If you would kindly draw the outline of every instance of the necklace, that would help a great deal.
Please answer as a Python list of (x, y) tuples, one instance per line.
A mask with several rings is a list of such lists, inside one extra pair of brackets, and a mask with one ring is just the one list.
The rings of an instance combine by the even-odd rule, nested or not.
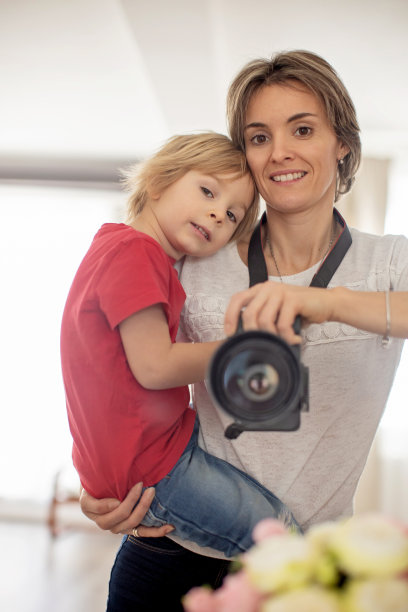
[[(283, 279), (277, 263), (271, 242), (268, 235), (266, 237), (266, 244), (267, 244), (277, 272), (280, 279), (280, 282), (283, 283)], [(333, 227), (329, 244), (325, 253), (322, 259), (323, 260), (325, 259), (329, 252), (331, 248), (334, 241), (335, 233), (335, 231)]]

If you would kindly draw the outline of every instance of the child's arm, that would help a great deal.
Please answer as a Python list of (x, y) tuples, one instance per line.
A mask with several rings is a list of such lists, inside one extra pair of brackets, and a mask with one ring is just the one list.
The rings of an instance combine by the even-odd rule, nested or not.
[(170, 388), (187, 385), (204, 379), (211, 356), (222, 341), (203, 343), (172, 343), (169, 333), (167, 320), (161, 305), (157, 304), (142, 310), (125, 319), (119, 326), (119, 330), (126, 355), (131, 371), (139, 383), (145, 388), (155, 390)]

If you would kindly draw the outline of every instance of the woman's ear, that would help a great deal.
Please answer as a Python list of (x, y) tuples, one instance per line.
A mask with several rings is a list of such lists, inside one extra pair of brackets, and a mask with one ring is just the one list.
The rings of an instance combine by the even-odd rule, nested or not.
[(344, 157), (350, 152), (350, 148), (346, 145), (340, 142), (339, 144), (337, 156), (337, 161), (343, 160)]

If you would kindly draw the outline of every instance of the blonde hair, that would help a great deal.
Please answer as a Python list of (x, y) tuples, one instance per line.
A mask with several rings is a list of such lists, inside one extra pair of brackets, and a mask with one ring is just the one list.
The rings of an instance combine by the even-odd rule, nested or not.
[[(229, 173), (239, 178), (247, 174), (252, 178), (244, 153), (234, 145), (227, 136), (213, 132), (172, 136), (153, 156), (141, 164), (136, 164), (123, 172), (125, 189), (130, 192), (127, 222), (132, 223), (143, 208), (151, 195), (163, 192), (168, 187), (181, 178), (189, 171), (196, 170), (212, 175)], [(236, 240), (254, 226), (259, 214), (259, 196), (254, 182), (254, 197), (243, 219), (238, 226), (231, 239)]]
[(335, 201), (350, 190), (361, 160), (361, 145), (355, 108), (348, 92), (338, 75), (329, 63), (319, 56), (309, 51), (298, 50), (274, 54), (271, 59), (259, 59), (251, 61), (240, 71), (231, 84), (227, 97), (227, 116), (231, 138), (235, 145), (245, 151), (244, 132), (246, 111), (253, 94), (262, 87), (274, 84), (292, 84), (301, 83), (314, 93), (323, 104), (330, 124), (341, 143), (349, 148), (349, 152), (338, 167)]

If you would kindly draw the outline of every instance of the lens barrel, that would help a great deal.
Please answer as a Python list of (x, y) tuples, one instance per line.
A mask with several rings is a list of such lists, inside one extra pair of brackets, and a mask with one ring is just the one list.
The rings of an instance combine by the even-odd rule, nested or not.
[(300, 351), (298, 346), (291, 346), (278, 336), (262, 331), (239, 332), (224, 342), (215, 354), (210, 365), (208, 375), (208, 386), (215, 403), (234, 418), (234, 424), (227, 429), (225, 436), (234, 438), (244, 430), (268, 430), (291, 431), (298, 429), (300, 425), (300, 411), (308, 408), (308, 372), (300, 360)]

